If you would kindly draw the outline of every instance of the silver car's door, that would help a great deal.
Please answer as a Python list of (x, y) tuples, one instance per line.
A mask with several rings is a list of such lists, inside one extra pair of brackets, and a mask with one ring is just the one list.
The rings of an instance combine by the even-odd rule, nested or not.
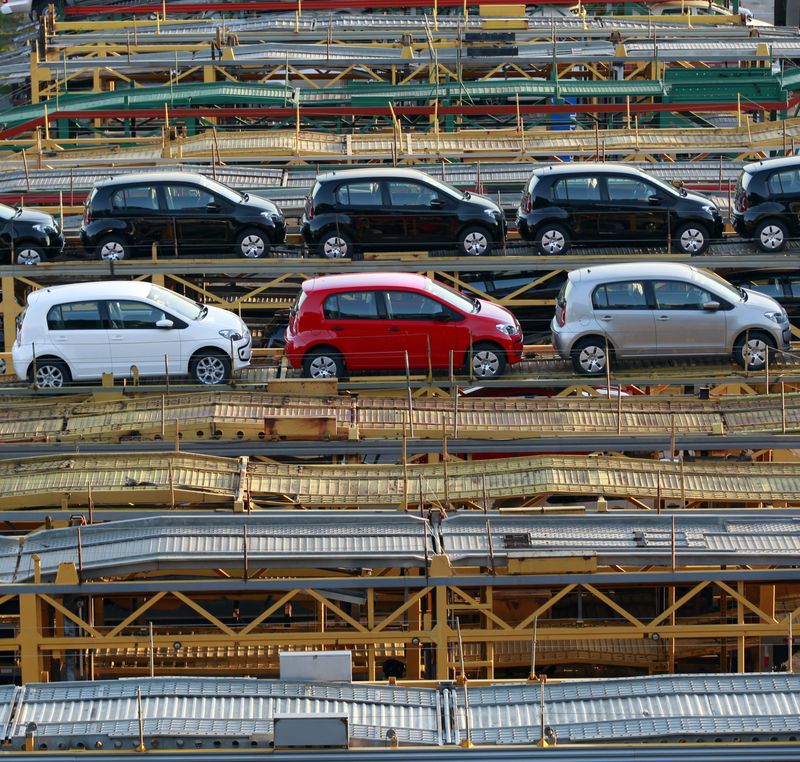
[(644, 280), (628, 280), (605, 283), (595, 288), (592, 298), (595, 318), (601, 330), (608, 338), (617, 355), (621, 357), (655, 355), (657, 351), (655, 324), (652, 307), (649, 302), (646, 286)]

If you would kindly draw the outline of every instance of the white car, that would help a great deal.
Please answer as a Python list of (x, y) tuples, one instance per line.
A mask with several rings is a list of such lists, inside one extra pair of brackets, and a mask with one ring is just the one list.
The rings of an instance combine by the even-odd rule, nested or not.
[(204, 306), (167, 289), (144, 282), (108, 281), (51, 287), (32, 292), (28, 297), (27, 306), (17, 319), (17, 335), (12, 350), (14, 369), (18, 378), (36, 383), (38, 388), (59, 388), (72, 381), (99, 380), (104, 372), (112, 372), (116, 378), (131, 378), (134, 366), (141, 377), (189, 376), (201, 385), (227, 382), (231, 373), (249, 365), (251, 357), (251, 336), (246, 324), (234, 313), (212, 306)]

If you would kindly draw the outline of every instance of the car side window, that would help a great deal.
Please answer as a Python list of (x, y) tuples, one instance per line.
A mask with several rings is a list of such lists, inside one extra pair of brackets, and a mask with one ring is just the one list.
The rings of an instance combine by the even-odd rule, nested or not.
[(344, 184), (338, 188), (335, 193), (335, 199), (337, 204), (345, 206), (368, 207), (382, 205), (382, 197), (380, 183), (376, 181), (364, 181)]
[(656, 190), (646, 182), (635, 178), (623, 177), (607, 177), (607, 188), (609, 199), (615, 201), (640, 202), (647, 202), (649, 197), (656, 194)]
[(158, 210), (159, 208), (157, 189), (155, 186), (144, 185), (140, 186), (131, 186), (119, 189), (113, 192), (110, 199), (112, 210), (118, 211), (134, 209)]
[(50, 330), (101, 330), (105, 328), (99, 301), (84, 301), (53, 306), (47, 313), (47, 325)]
[(599, 181), (597, 177), (587, 176), (571, 176), (559, 179), (554, 185), (553, 190), (554, 197), (560, 200), (577, 201), (582, 201), (586, 200), (597, 201), (601, 200)]
[(769, 192), (773, 195), (794, 194), (800, 193), (800, 170), (794, 169), (790, 169), (777, 172), (770, 177), (767, 184)]
[(648, 304), (644, 284), (639, 281), (631, 281), (627, 282), (615, 282), (598, 286), (593, 293), (593, 304), (596, 309), (648, 309)]
[(112, 329), (126, 330), (135, 329), (152, 329), (157, 328), (156, 321), (173, 318), (166, 315), (163, 310), (142, 302), (131, 301), (113, 300), (108, 302), (110, 324)]
[(390, 202), (393, 207), (429, 207), (432, 201), (437, 200), (441, 198), (438, 192), (434, 189), (420, 183), (405, 181), (389, 181), (388, 185)]
[(388, 291), (384, 295), (388, 319), (399, 320), (432, 320), (447, 311), (443, 304), (425, 295), (407, 291)]
[(188, 185), (168, 185), (164, 187), (167, 206), (169, 210), (193, 210), (198, 211), (205, 210), (208, 205), (216, 202), (215, 196), (209, 192), (197, 187)]
[(655, 297), (655, 302), (658, 309), (669, 310), (701, 310), (704, 304), (715, 301), (719, 303), (720, 299), (707, 291), (691, 283), (680, 281), (653, 281), (652, 285)]
[(325, 319), (378, 319), (377, 292), (373, 291), (362, 291), (360, 292), (344, 292), (330, 295), (324, 302), (323, 312)]

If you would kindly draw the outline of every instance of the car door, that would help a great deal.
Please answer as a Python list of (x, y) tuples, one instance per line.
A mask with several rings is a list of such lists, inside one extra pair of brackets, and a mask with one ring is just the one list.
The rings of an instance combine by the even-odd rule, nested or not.
[(199, 258), (218, 257), (233, 240), (232, 203), (199, 186), (187, 183), (167, 183), (163, 187), (165, 201), (178, 243), (179, 252), (184, 255)]
[(669, 199), (666, 192), (638, 177), (619, 175), (609, 175), (604, 178), (604, 198), (599, 219), (600, 237), (610, 245), (657, 241), (666, 244), (668, 233), (668, 215), (670, 211)]
[[(187, 324), (157, 306), (141, 301), (131, 300), (108, 300), (107, 305), (108, 310), (111, 362), (115, 377), (131, 377), (134, 365), (142, 376), (166, 376), (167, 367), (170, 373), (177, 373), (185, 364), (181, 355), (181, 333)], [(157, 322), (169, 319), (173, 324), (172, 328), (158, 327)]]
[[(88, 300), (55, 305), (47, 312), (47, 322), (50, 339), (55, 350), (68, 364), (73, 379), (99, 379), (103, 373), (112, 371), (109, 334), (104, 303), (98, 300)], [(42, 350), (37, 348), (37, 354), (43, 354)]]
[(552, 192), (553, 203), (566, 211), (569, 216), (568, 223), (573, 241), (578, 243), (591, 244), (596, 243), (599, 225), (599, 213), (602, 200), (599, 178), (593, 175), (571, 174), (554, 181)]
[(414, 291), (402, 290), (388, 290), (383, 293), (385, 309), (384, 325), (386, 334), (385, 347), (394, 356), (400, 357), (402, 361), (399, 367), (404, 367), (406, 351), (411, 368), (449, 368), (451, 350), (459, 359), (470, 344), (469, 330), (461, 314), (431, 296)]
[(458, 219), (456, 211), (456, 201), (424, 183), (413, 180), (391, 179), (386, 181), (392, 221), (389, 239), (393, 242), (406, 248), (418, 247), (424, 249), (444, 248), (455, 243), (458, 224)]
[(332, 342), (342, 353), (347, 368), (351, 370), (375, 370), (393, 367), (390, 355), (385, 351), (384, 340), (384, 328), (380, 319), (378, 304), (378, 292), (369, 290), (362, 291), (339, 292), (328, 295), (323, 304), (323, 318), (319, 332), (330, 332)]
[(727, 320), (726, 315), (730, 305), (719, 297), (691, 282), (665, 279), (651, 281), (654, 303), (657, 346), (660, 354), (680, 354), (685, 356), (724, 353), (728, 351)]
[(769, 194), (769, 200), (775, 205), (776, 217), (786, 217), (793, 228), (797, 229), (800, 225), (800, 170), (793, 168), (788, 168), (773, 173), (767, 181), (767, 187)]
[(164, 245), (173, 240), (173, 233), (171, 220), (162, 203), (159, 186), (155, 184), (138, 184), (122, 187), (112, 192), (110, 198), (110, 214), (114, 219), (124, 222), (126, 234), (138, 254), (149, 255), (153, 242)]
[(355, 237), (355, 241), (368, 249), (372, 247), (378, 248), (396, 242), (397, 236), (390, 212), (384, 199), (384, 188), (379, 180), (359, 180), (346, 182), (336, 188), (334, 192), (334, 209), (343, 219), (347, 219)]
[(655, 320), (645, 281), (633, 280), (611, 282), (597, 286), (592, 295), (595, 318), (602, 331), (608, 338), (619, 356), (651, 356), (657, 354)]

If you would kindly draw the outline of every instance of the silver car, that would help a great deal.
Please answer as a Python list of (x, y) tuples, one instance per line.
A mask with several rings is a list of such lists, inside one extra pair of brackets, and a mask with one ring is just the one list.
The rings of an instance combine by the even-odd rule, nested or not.
[(555, 315), (551, 323), (552, 343), (563, 359), (571, 359), (576, 372), (588, 375), (605, 374), (609, 354), (621, 358), (636, 357), (732, 355), (739, 364), (751, 370), (763, 369), (769, 352), (790, 347), (790, 327), (786, 311), (771, 297), (734, 286), (712, 272), (687, 265), (661, 262), (633, 263), (585, 267), (570, 273), (557, 298)]

